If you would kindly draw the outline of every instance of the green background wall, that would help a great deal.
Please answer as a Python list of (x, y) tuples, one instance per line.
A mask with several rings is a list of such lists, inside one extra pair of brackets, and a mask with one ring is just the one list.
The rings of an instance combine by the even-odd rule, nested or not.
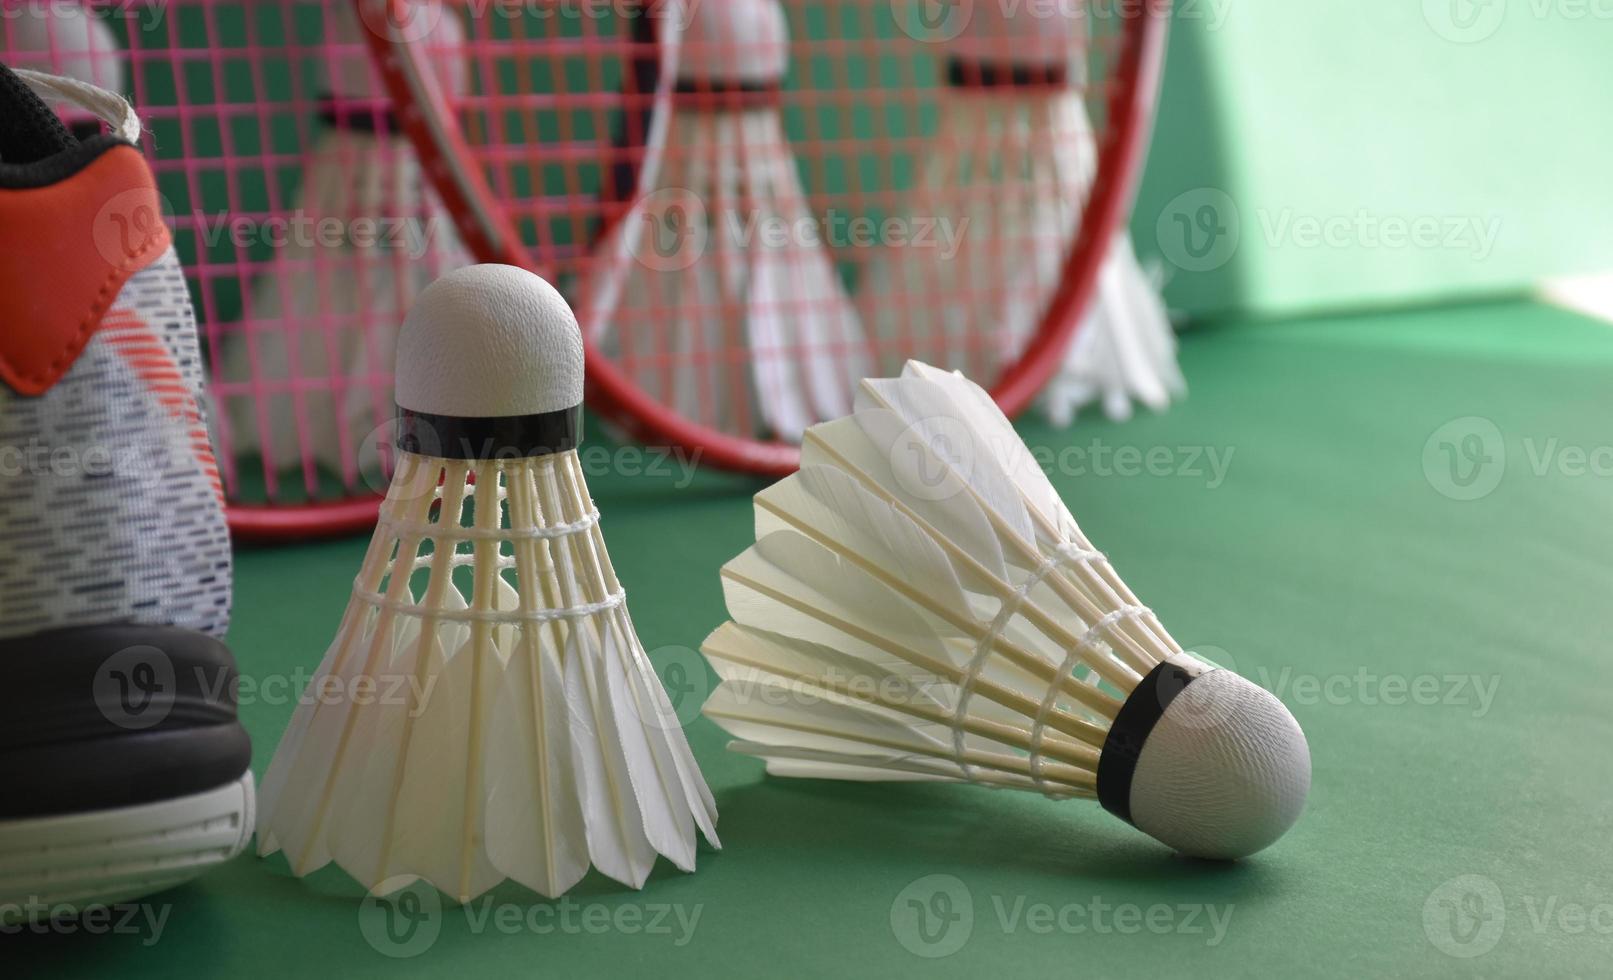
[[(1613, 269), (1613, 180), (1613, 2), (1603, 0), (1180, 0), (1175, 12), (1156, 136), (1132, 223), (1139, 251), (1166, 260), (1170, 304), (1198, 315), (1237, 310), (1275, 314), (1411, 302), (1519, 291), (1542, 277)], [(1424, 241), (1397, 245), (1380, 232), (1420, 230)], [(1206, 228), (1225, 228), (1212, 245)]]

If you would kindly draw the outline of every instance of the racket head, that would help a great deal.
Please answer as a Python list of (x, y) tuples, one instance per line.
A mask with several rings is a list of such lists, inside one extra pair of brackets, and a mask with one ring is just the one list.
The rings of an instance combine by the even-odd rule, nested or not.
[[(499, 17), (473, 4), (465, 43), (475, 90), (454, 104), (431, 96), (426, 46), (419, 40), (416, 0), (356, 0), (371, 31), (368, 38), (401, 122), (476, 258), (526, 267), (562, 286), (584, 322), (590, 406), (643, 442), (679, 446), (694, 458), (718, 467), (770, 476), (789, 473), (800, 463), (798, 445), (725, 428), (670, 407), (664, 392), (653, 394), (619, 350), (606, 350), (587, 325), (595, 313), (585, 295), (599, 247), (657, 188), (645, 178), (645, 161), (676, 159), (675, 134), (660, 148), (653, 128), (633, 119), (674, 115), (679, 62), (700, 64), (711, 55), (684, 41), (691, 13), (681, 0), (653, 0), (586, 18)], [(827, 0), (785, 4), (795, 36), (789, 43), (791, 69), (777, 103), (812, 211), (865, 217), (898, 211), (946, 107), (945, 44), (900, 27), (904, 0)], [(1024, 410), (1053, 375), (1094, 293), (1100, 264), (1127, 213), (1150, 127), (1162, 60), (1168, 4), (1122, 5), (1090, 24), (1079, 60), (1088, 74), (1080, 87), (1094, 138), (1093, 173), (1053, 281), (1037, 284), (1047, 297), (1033, 330), (981, 381), (1010, 417)], [(929, 121), (924, 131), (899, 137), (888, 131), (838, 138), (859, 128), (859, 116), (888, 119), (904, 115)], [(838, 268), (852, 267), (851, 279), (862, 278), (878, 250), (861, 249), (831, 255)], [(699, 93), (719, 103), (732, 94), (715, 87)], [(948, 300), (945, 289), (920, 301), (941, 305)]]
[[(0, 57), (90, 79), (130, 98), (145, 128), (142, 147), (152, 167), (200, 323), (209, 377), (209, 413), (232, 530), (239, 540), (277, 540), (361, 531), (374, 523), (389, 474), (393, 398), (388, 336), (395, 332), (410, 298), (399, 286), (412, 270), (449, 267), (442, 231), (457, 239), (452, 222), (436, 217), (412, 150), (399, 132), (380, 81), (367, 82), (369, 54), (357, 28), (341, 37), (332, 25), (354, 18), (351, 0), (281, 0), (275, 3), (227, 4), (201, 0), (6, 0), (0, 15)], [(92, 46), (80, 41), (83, 19), (93, 22)], [(39, 35), (51, 39), (47, 51), (29, 54)]]

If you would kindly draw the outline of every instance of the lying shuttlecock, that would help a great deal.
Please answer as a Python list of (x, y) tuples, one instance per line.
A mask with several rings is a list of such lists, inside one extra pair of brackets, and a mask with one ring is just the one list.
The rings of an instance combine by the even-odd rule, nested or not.
[[(944, 112), (910, 209), (920, 215), (960, 213), (961, 246), (950, 260), (934, 248), (890, 248), (879, 254), (859, 295), (863, 310), (884, 350), (938, 359), (978, 377), (988, 377), (1021, 350), (1042, 323), (1061, 279), (1097, 168), (1097, 145), (1084, 102), (1084, 14), (1074, 9), (1049, 12), (977, 4), (963, 32), (950, 43)], [(1112, 419), (1129, 418), (1133, 400), (1160, 411), (1185, 391), (1170, 323), (1156, 287), (1140, 269), (1129, 234), (1121, 229), (1109, 245), (1082, 323), (1042, 401), (1050, 420), (1065, 426), (1086, 403), (1098, 402)], [(904, 351), (904, 339), (934, 332), (916, 329), (913, 318), (936, 318), (944, 332), (945, 351)], [(937, 310), (924, 301), (938, 282), (958, 283), (958, 299)]]
[(766, 759), (770, 773), (866, 780), (949, 780), (1037, 791), (1052, 797), (1096, 797), (1104, 807), (1172, 848), (1200, 857), (1233, 858), (1256, 852), (1281, 836), (1300, 814), (1309, 787), (1310, 761), (1305, 737), (1280, 700), (1246, 680), (1185, 653), (1087, 540), (1014, 430), (986, 393), (963, 377), (911, 362), (900, 378), (864, 381), (853, 416), (808, 430), (801, 471), (756, 496), (757, 543), (721, 571), (730, 621), (711, 634), (702, 649), (723, 680), (704, 713), (739, 739), (733, 748)]
[(583, 319), (592, 338), (653, 398), (699, 423), (744, 436), (767, 434), (798, 442), (807, 425), (848, 412), (856, 380), (868, 371), (862, 328), (829, 253), (818, 239), (801, 231), (816, 226), (780, 116), (779, 90), (788, 68), (789, 26), (778, 0), (730, 0), (693, 5), (682, 41), (677, 91), (669, 98), (671, 122), (663, 148), (641, 174), (639, 202), (603, 239), (579, 293)]
[(508, 877), (553, 898), (576, 884), (591, 865), (624, 884), (641, 887), (660, 853), (686, 871), (695, 868), (697, 826), (715, 846), (715, 805), (633, 626), (607, 552), (576, 452), (583, 386), (582, 336), (567, 304), (544, 280), (512, 266), (480, 265), (449, 273), (422, 293), (400, 331), (396, 385), (402, 457), (337, 636), (268, 768), (258, 829), (261, 853), (284, 851), (295, 874), (304, 875), (332, 861), (372, 890), (420, 878), (466, 902)]
[[(365, 440), (390, 417), (390, 376), (398, 327), (415, 296), (441, 274), (472, 261), (392, 114), (383, 85), (366, 55), (359, 19), (346, 4), (335, 7), (324, 68), (330, 87), (323, 132), (307, 154), (294, 223), (254, 288), (244, 322), (224, 333), (220, 388), (230, 426), (230, 444), (236, 457), (259, 451), (271, 471), (316, 464), (353, 485)], [(433, 27), (423, 43), (441, 88), (450, 99), (466, 91), (468, 69), (462, 52), (463, 26), (453, 8), (444, 8), (427, 22)]]

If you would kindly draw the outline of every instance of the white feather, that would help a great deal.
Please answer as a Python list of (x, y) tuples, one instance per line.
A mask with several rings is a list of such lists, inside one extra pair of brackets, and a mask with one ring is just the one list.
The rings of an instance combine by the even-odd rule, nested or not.
[(812, 466), (801, 470), (756, 496), (757, 539), (765, 539), (772, 530), (793, 530), (820, 541), (917, 591), (925, 592), (943, 604), (961, 608), (968, 603), (956, 571), (941, 548), (912, 521), (886, 501), (862, 489), (853, 476), (828, 466)]
[(579, 775), (587, 841), (592, 863), (608, 876), (634, 888), (641, 888), (657, 856), (639, 813), (624, 748), (614, 733), (618, 726), (603, 675), (598, 636), (588, 637), (589, 630), (576, 630), (566, 660), (566, 688), (575, 765)]
[[(314, 682), (347, 690), (356, 676), (407, 679), (406, 698), (351, 699), (301, 708), (270, 767), (259, 830), (264, 850), (283, 848), (300, 875), (333, 860), (368, 888), (398, 877), (424, 879), (457, 901), (469, 901), (508, 876), (552, 898), (579, 882), (591, 865), (633, 888), (642, 885), (660, 854), (687, 871), (695, 867), (697, 828), (715, 846), (715, 806), (637, 638), (600, 534), (575, 452), (555, 456), (470, 464), (404, 454), (340, 633)], [(468, 603), (452, 571), (467, 564), (474, 582)]]
[[(511, 649), (505, 680), (495, 704), (488, 772), (487, 842), (490, 859), (513, 879), (548, 897), (558, 897), (583, 878), (590, 864), (579, 791), (580, 779), (574, 763), (568, 705), (561, 663), (566, 640), (561, 623), (524, 622)], [(534, 539), (513, 541), (516, 574), (521, 582), (539, 582), (555, 572), (548, 551)], [(534, 488), (527, 480), (511, 481), (507, 495), (512, 525), (532, 528), (540, 524)], [(539, 589), (527, 588), (517, 596), (517, 605), (524, 614), (535, 617), (542, 608), (543, 596)]]
[[(636, 205), (603, 238), (578, 290), (578, 311), (585, 330), (649, 395), (699, 423), (743, 436), (770, 436), (798, 442), (808, 425), (842, 415), (850, 409), (855, 381), (870, 371), (869, 354), (860, 321), (826, 246), (802, 229), (818, 227), (777, 108), (696, 105), (663, 96), (657, 116), (670, 117), (665, 144), (649, 149), (655, 170), (641, 175)], [(772, 0), (747, 0), (733, 17), (756, 16), (771, 31), (783, 32), (783, 19)], [(724, 66), (699, 63), (688, 70), (719, 76)], [(673, 256), (655, 250), (675, 243), (689, 251)], [(694, 21), (704, 31), (721, 26), (710, 19)]]
[[(962, 377), (913, 362), (899, 378), (866, 380), (856, 415), (808, 430), (803, 470), (756, 496), (757, 543), (724, 566), (722, 581), (730, 617), (702, 646), (723, 681), (705, 712), (741, 741), (734, 747), (766, 758), (772, 773), (853, 778), (968, 779), (992, 785), (1039, 789), (1053, 796), (1092, 795), (1098, 752), (1122, 699), (1151, 667), (1181, 650), (1092, 548), (989, 396)], [(960, 456), (936, 449), (940, 433), (974, 448)], [(893, 429), (919, 434), (904, 445)]]
[[(882, 351), (892, 355), (882, 366), (888, 371), (911, 356), (965, 370), (972, 377), (989, 378), (1016, 357), (1041, 323), (1057, 287), (1097, 170), (1097, 147), (1081, 91), (998, 87), (949, 89), (941, 124), (907, 210), (914, 215), (953, 215), (960, 230), (958, 253), (950, 259), (934, 248), (889, 248), (876, 255), (859, 292), (859, 306)], [(1098, 401), (1112, 418), (1128, 417), (1133, 400), (1159, 411), (1185, 392), (1172, 330), (1157, 289), (1139, 267), (1129, 235), (1122, 230), (1107, 249), (1088, 310), (1041, 402), (1051, 421), (1067, 425), (1083, 405)]]
[[(353, 693), (380, 675), (395, 671), (399, 651), (412, 650), (419, 632), (419, 620), (397, 616), (392, 607), (350, 602), (335, 638), (303, 696), (265, 776), (258, 805), (258, 831), (260, 855), (284, 850), (295, 874), (309, 874), (331, 861), (327, 840), (333, 798), (343, 790), (336, 771), (355, 755), (350, 746), (363, 722)], [(406, 531), (397, 536), (378, 533), (371, 542), (355, 586), (367, 593), (384, 594), (391, 603), (413, 602), (408, 573), (392, 575), (393, 549), (412, 556), (423, 542), (419, 533)], [(405, 463), (396, 474), (383, 510), (405, 529), (422, 525), (434, 496), (434, 480), (424, 468)]]
[(508, 673), (495, 708), (491, 770), (487, 816), (488, 851), (495, 865), (508, 869), (511, 878), (553, 899), (582, 879), (589, 866), (584, 819), (577, 791), (579, 780), (573, 761), (568, 707), (561, 667), (561, 649), (549, 641), (547, 626), (526, 627), (513, 651)]
[(487, 856), (482, 828), (486, 795), (481, 747), (485, 745), (490, 703), (501, 671), (491, 648), (478, 649), (470, 628), (427, 628), (396, 670), (412, 669), (420, 681), (419, 700), (388, 704), (383, 700), (363, 715), (375, 724), (375, 738), (355, 740), (354, 762), (363, 763), (359, 778), (337, 773), (347, 792), (332, 834), (331, 851), (336, 863), (358, 880), (371, 885), (400, 875), (421, 878), (463, 904), (503, 880)]
[(361, 445), (393, 413), (391, 373), (398, 329), (415, 296), (444, 272), (471, 262), (448, 215), (428, 188), (406, 139), (339, 131), (325, 135), (309, 155), (298, 209), (305, 219), (290, 227), (270, 266), (255, 284), (242, 322), (224, 334), (220, 376), (233, 451), (238, 455), (260, 452), (278, 470), (299, 468), (305, 451), (315, 464), (349, 481), (356, 475)]

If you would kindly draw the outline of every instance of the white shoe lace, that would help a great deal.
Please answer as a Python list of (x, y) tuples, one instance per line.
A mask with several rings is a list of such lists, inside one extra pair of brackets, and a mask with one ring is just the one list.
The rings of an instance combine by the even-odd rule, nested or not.
[(50, 101), (65, 101), (94, 114), (108, 123), (114, 134), (131, 143), (138, 143), (141, 131), (139, 119), (129, 102), (116, 93), (70, 78), (29, 69), (18, 69), (14, 72), (38, 95)]

